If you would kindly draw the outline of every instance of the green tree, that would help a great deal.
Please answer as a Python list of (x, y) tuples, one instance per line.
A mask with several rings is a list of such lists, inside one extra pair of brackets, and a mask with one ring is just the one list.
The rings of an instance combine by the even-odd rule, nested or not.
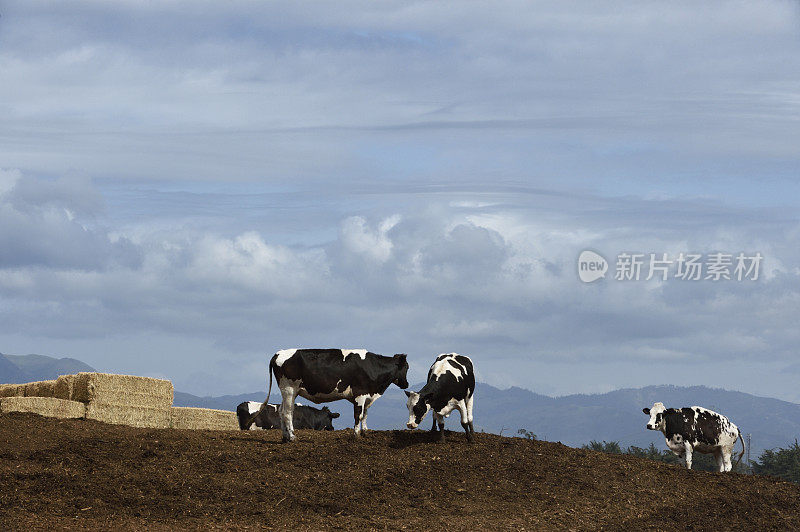
[(534, 441), (532, 440), (537, 440), (537, 435), (528, 430), (523, 428), (521, 428), (516, 432), (526, 439), (529, 440)]
[(618, 442), (615, 441), (607, 442), (604, 440), (601, 442), (595, 440), (591, 440), (588, 445), (583, 445), (582, 448), (585, 449), (613, 454), (622, 454), (622, 450)]
[(795, 443), (787, 448), (770, 449), (763, 452), (757, 461), (753, 462), (753, 470), (757, 474), (774, 476), (791, 482), (800, 483), (800, 446), (795, 439)]

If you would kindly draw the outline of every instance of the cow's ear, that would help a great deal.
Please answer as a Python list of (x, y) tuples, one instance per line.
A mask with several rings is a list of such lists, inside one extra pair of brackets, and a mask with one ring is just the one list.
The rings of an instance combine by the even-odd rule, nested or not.
[(648, 408), (643, 408), (643, 412), (648, 415), (650, 415), (650, 409)]
[(332, 419), (338, 418), (340, 415), (340, 413), (336, 412), (330, 412), (329, 414)]
[(407, 396), (407, 397), (411, 397), (412, 394), (413, 393), (407, 390), (404, 390), (404, 391)]
[(407, 354), (395, 354), (394, 357), (395, 358), (400, 360), (401, 362), (406, 361), (407, 357)]

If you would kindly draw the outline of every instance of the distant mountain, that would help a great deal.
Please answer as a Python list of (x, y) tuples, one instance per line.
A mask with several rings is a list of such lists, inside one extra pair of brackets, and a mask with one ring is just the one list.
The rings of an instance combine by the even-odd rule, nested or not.
[[(536, 433), (539, 438), (579, 446), (592, 440), (618, 441), (624, 447), (631, 445), (646, 447), (652, 442), (661, 448), (666, 448), (662, 434), (645, 429), (647, 419), (641, 410), (659, 400), (669, 407), (700, 405), (727, 415), (746, 434), (752, 434), (751, 458), (755, 459), (765, 449), (787, 446), (800, 438), (800, 405), (775, 399), (756, 396), (740, 392), (703, 387), (651, 386), (635, 389), (624, 389), (602, 394), (552, 397), (515, 387), (502, 390), (484, 383), (478, 383), (475, 398), (475, 428), (480, 430), (514, 436), (520, 428)], [(38, 355), (0, 355), (0, 382), (22, 382), (51, 379), (59, 375), (95, 369), (77, 360), (68, 358), (59, 359)], [(369, 410), (368, 425), (374, 429), (403, 429), (407, 420), (406, 397), (402, 391), (393, 385)], [(243, 394), (212, 397), (202, 397), (175, 391), (174, 405), (233, 410), (243, 401), (264, 401), (266, 390)], [(337, 429), (353, 426), (352, 406), (344, 400), (327, 405), (342, 415), (333, 422)], [(450, 430), (461, 430), (457, 411), (445, 423)], [(280, 393), (273, 386), (271, 402), (280, 402)], [(431, 419), (428, 415), (422, 428), (430, 428)], [(418, 391), (421, 384), (410, 387)], [(301, 398), (300, 403), (309, 404)]]
[(27, 382), (27, 375), (15, 364), (4, 355), (0, 354), (0, 383), (12, 383)]
[[(542, 439), (561, 442), (571, 446), (579, 446), (593, 440), (619, 441), (623, 448), (632, 445), (647, 447), (652, 442), (665, 449), (664, 440), (660, 433), (645, 429), (647, 418), (641, 410), (659, 400), (669, 407), (701, 405), (724, 414), (740, 427), (744, 435), (751, 434), (751, 458), (755, 460), (764, 449), (788, 445), (800, 436), (800, 405), (775, 399), (755, 396), (745, 393), (704, 387), (650, 386), (644, 388), (618, 390), (604, 394), (588, 395), (581, 394), (553, 398), (516, 387), (503, 390), (478, 382), (475, 398), (475, 425), (477, 430), (515, 436), (520, 428), (529, 430)], [(368, 426), (374, 429), (403, 429), (407, 420), (406, 397), (402, 390), (393, 386), (369, 409)], [(175, 393), (175, 405), (234, 410), (239, 403), (247, 400), (264, 401), (265, 391), (218, 397), (199, 397), (179, 392)], [(352, 406), (343, 400), (329, 405), (332, 410), (340, 412), (342, 416), (333, 422), (337, 429), (353, 426)], [(454, 412), (446, 422), (447, 429), (461, 430), (458, 414)], [(271, 402), (280, 402), (280, 396), (273, 387)], [(431, 418), (429, 414), (423, 424), (424, 429), (430, 428)], [(410, 387), (419, 390), (420, 384)]]
[(57, 358), (41, 355), (32, 354), (28, 355), (6, 355), (0, 354), (0, 383), (18, 383), (56, 379), (59, 375), (70, 374), (85, 371), (95, 371), (92, 367), (78, 360), (71, 358)]

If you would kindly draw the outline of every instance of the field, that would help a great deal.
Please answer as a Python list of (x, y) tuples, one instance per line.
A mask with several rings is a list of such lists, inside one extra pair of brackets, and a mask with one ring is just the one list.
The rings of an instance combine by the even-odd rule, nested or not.
[(378, 431), (356, 440), (351, 431), (321, 432), (298, 431), (297, 444), (281, 445), (279, 431), (228, 432), (134, 428), (84, 420), (54, 420), (33, 414), (0, 415), (0, 528), (7, 530), (68, 528), (133, 529), (261, 528), (340, 529), (427, 529), (442, 530), (509, 529), (690, 528), (696, 530), (800, 529), (800, 486), (761, 477), (686, 471), (677, 467), (626, 456), (608, 455), (554, 444), (477, 433), (475, 444), (467, 444), (462, 433), (448, 433), (447, 443), (431, 443), (427, 432)]

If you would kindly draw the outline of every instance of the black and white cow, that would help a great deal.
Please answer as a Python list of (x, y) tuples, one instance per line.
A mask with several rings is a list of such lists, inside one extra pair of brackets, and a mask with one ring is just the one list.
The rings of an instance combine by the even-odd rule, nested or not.
[[(261, 412), (260, 408), (262, 403), (248, 401), (237, 405), (237, 416), (241, 430), (269, 429), (280, 428), (280, 418), (279, 409), (280, 405), (270, 404)], [(296, 403), (293, 412), (293, 426), (297, 429), (326, 430), (334, 430), (332, 419), (338, 418), (340, 414), (332, 411), (326, 406), (321, 409)], [(247, 424), (253, 414), (257, 414), (249, 426)]]
[(363, 349), (288, 349), (279, 351), (271, 358), (269, 365), (269, 389), (267, 398), (260, 408), (265, 409), (268, 401), (274, 375), (282, 394), (281, 425), (284, 441), (295, 441), (292, 413), (295, 399), (299, 395), (315, 403), (321, 403), (344, 399), (353, 403), (356, 435), (367, 429), (366, 421), (368, 408), (380, 397), (392, 383), (403, 389), (408, 387), (407, 377), (408, 365), (405, 354), (397, 354), (392, 357), (379, 355)]
[(408, 398), (407, 405), (409, 412), (408, 428), (413, 429), (417, 428), (429, 410), (433, 410), (434, 423), (439, 425), (440, 439), (444, 439), (444, 418), (448, 416), (453, 409), (459, 410), (461, 417), (461, 424), (466, 433), (467, 440), (471, 442), (474, 434), (473, 419), (473, 396), (475, 388), (475, 378), (472, 361), (469, 357), (455, 353), (439, 354), (429, 371), (426, 385), (418, 392), (405, 391)]
[(659, 430), (664, 434), (667, 445), (674, 454), (684, 458), (687, 469), (691, 469), (693, 451), (707, 454), (713, 453), (720, 472), (726, 472), (732, 469), (731, 458), (737, 439), (742, 440), (742, 450), (737, 459), (737, 465), (745, 451), (745, 444), (738, 427), (722, 414), (698, 406), (686, 407), (678, 409), (665, 408), (662, 402), (657, 402), (650, 408), (644, 408), (643, 412), (651, 417), (646, 426), (650, 430)]

